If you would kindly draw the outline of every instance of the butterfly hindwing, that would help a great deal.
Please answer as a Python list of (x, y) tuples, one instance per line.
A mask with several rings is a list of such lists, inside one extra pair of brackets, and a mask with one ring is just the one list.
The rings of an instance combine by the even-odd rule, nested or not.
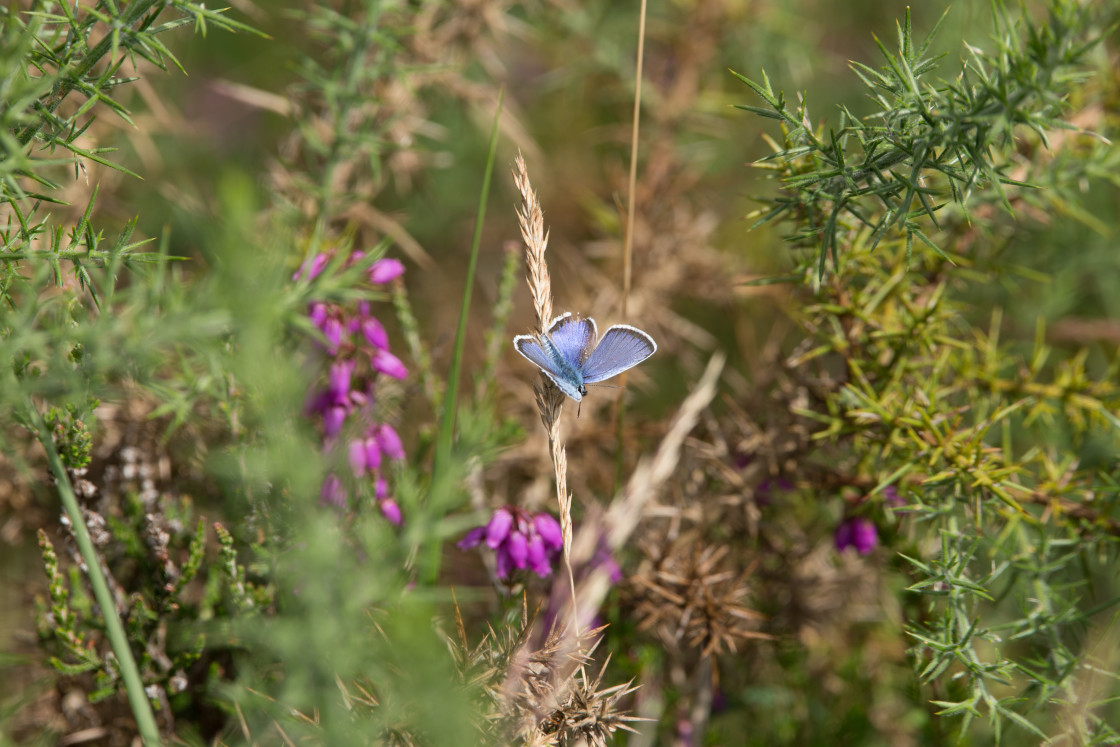
[(514, 344), (517, 351), (541, 369), (547, 371), (554, 367), (552, 362), (540, 342), (535, 336), (529, 335), (519, 335), (514, 338)]
[(578, 368), (567, 361), (560, 350), (550, 337), (539, 337), (531, 335), (520, 335), (514, 338), (514, 344), (519, 353), (536, 365), (543, 373), (549, 377), (564, 394), (578, 401), (581, 397), (582, 381), (579, 376)]
[(599, 343), (584, 361), (581, 370), (583, 383), (593, 383), (603, 381), (617, 375), (650, 357), (657, 349), (656, 343), (648, 334), (636, 328), (626, 325), (613, 325), (604, 334)]

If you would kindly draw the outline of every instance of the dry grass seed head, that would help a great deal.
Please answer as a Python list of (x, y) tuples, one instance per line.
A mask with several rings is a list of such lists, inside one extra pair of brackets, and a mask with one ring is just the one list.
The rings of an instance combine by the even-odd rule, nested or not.
[(543, 213), (538, 198), (530, 183), (524, 158), (519, 153), (515, 161), (514, 178), (517, 187), (522, 196), (522, 203), (517, 212), (523, 239), (526, 247), (526, 259), (527, 279), (536, 315), (538, 333), (547, 332), (547, 326), (553, 317), (553, 301), (550, 276), (545, 258), (549, 234), (544, 230)]

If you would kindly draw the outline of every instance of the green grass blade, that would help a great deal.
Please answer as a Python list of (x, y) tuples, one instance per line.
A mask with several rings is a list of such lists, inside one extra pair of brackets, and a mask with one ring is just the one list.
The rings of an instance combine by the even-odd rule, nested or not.
[[(487, 160), (479, 202), (466, 280), (464, 284), (463, 299), (451, 363), (447, 379), (436, 444), (430, 496), (435, 499), (445, 492), (453, 490), (448, 479), (455, 426), (462, 361), (472, 291), (481, 241), (482, 231), (496, 154), (500, 117), (504, 95), (504, 89), (499, 95), (497, 107), (494, 117)], [(437, 538), (430, 542), (425, 567), (420, 570), (428, 582), (434, 582), (439, 570), (442, 541)]]
[(449, 459), (455, 424), (461, 367), (472, 291), (479, 253), (485, 213), (495, 159), (500, 116), (504, 94), (504, 90), (499, 96), (492, 129), (488, 155), (479, 202), (466, 280), (464, 284), (463, 299), (450, 369), (448, 374), (447, 387), (437, 440), (435, 473), (439, 473)]

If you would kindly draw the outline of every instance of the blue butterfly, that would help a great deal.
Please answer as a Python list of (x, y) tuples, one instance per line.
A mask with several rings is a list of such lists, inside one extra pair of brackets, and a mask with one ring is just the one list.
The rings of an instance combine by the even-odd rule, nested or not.
[(552, 320), (546, 334), (516, 336), (513, 341), (518, 352), (541, 369), (564, 394), (578, 402), (587, 394), (586, 384), (597, 383), (616, 376), (650, 357), (657, 349), (656, 343), (646, 332), (627, 325), (612, 325), (597, 343), (597, 328), (593, 319), (576, 317), (569, 312)]

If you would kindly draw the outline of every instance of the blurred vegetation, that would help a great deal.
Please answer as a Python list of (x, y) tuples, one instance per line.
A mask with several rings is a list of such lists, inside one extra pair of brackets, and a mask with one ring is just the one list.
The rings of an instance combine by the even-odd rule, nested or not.
[[(0, 9), (0, 515), (5, 682), (0, 691), (0, 743), (55, 744), (64, 736), (124, 745), (144, 730), (145, 707), (164, 741), (184, 743), (456, 744), (1110, 744), (1120, 740), (1117, 550), (1120, 533), (1120, 285), (1115, 8), (1070, 0), (945, 3), (687, 0), (649, 8), (629, 319), (619, 319), (638, 4), (594, 2), (245, 1), (219, 12), (185, 0), (15, 1)], [(729, 357), (719, 389), (629, 539), (613, 556), (620, 570), (590, 632), (548, 627), (568, 593), (565, 571), (499, 582), (489, 553), (453, 544), (505, 504), (554, 513), (553, 467), (526, 366), (506, 343), (532, 326), (508, 164), (521, 151), (544, 208), (556, 309), (638, 326), (658, 340), (658, 355), (630, 374), (626, 390), (596, 389), (563, 423), (576, 529), (596, 525), (629, 475), (640, 473), (714, 351)], [(327, 335), (308, 313), (315, 306), (368, 309), (410, 371), (402, 382), (374, 371), (363, 384), (362, 416), (400, 432), (404, 453), (336, 507), (322, 506), (326, 479), (352, 466), (309, 411), (331, 380)], [(456, 335), (479, 197), (487, 206), (467, 327)], [(370, 283), (368, 268), (387, 255), (405, 262), (402, 279)], [(481, 187), (496, 115), (498, 166), (488, 203)], [(452, 446), (433, 469), (440, 421), (457, 423)], [(377, 510), (387, 490), (405, 518), (398, 529)], [(449, 369), (462, 377), (454, 419), (446, 414)], [(316, 278), (292, 276), (319, 255), (331, 259)], [(614, 402), (627, 398), (622, 438), (613, 429)], [(592, 583), (592, 568), (576, 567), (577, 585)]]

